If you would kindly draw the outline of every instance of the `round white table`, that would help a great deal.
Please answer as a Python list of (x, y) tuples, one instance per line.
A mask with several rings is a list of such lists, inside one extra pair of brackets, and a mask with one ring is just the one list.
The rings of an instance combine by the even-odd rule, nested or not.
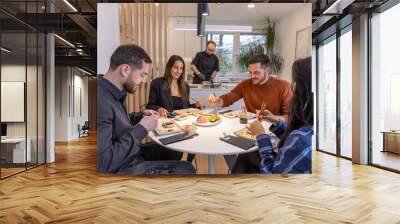
[[(239, 118), (227, 118), (222, 115), (218, 115), (222, 118), (222, 122), (214, 126), (204, 127), (194, 125), (193, 123), (197, 118), (191, 114), (186, 120), (176, 122), (182, 126), (188, 124), (190, 124), (196, 127), (196, 131), (199, 135), (189, 139), (166, 145), (163, 145), (158, 139), (166, 137), (169, 135), (158, 136), (151, 132), (149, 133), (149, 137), (155, 142), (168, 148), (173, 150), (195, 154), (208, 154), (208, 174), (215, 174), (215, 155), (233, 155), (252, 152), (258, 149), (257, 145), (249, 150), (245, 150), (220, 140), (219, 138), (224, 136), (224, 132), (229, 135), (235, 135), (232, 133), (246, 127), (246, 124), (240, 124)], [(278, 143), (279, 139), (273, 136), (272, 142), (275, 147)], [(263, 121), (263, 125), (266, 129), (271, 125), (270, 123)], [(249, 120), (250, 123), (253, 120)]]

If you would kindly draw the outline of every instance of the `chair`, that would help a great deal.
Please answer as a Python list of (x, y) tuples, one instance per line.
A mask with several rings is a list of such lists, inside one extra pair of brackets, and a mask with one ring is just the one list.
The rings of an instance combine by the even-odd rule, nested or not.
[(79, 124), (78, 126), (79, 138), (84, 137), (90, 136), (89, 135), (90, 124), (89, 121), (85, 121), (84, 125), (81, 128)]

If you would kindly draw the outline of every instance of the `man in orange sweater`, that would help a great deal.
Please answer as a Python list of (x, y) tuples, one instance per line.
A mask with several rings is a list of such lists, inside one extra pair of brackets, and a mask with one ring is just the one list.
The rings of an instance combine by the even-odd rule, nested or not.
[[(273, 77), (270, 74), (270, 61), (267, 55), (258, 55), (250, 58), (248, 70), (250, 78), (239, 83), (231, 92), (221, 96), (218, 98), (210, 94), (208, 98), (209, 103), (224, 107), (229, 106), (240, 99), (243, 98), (248, 111), (255, 113), (260, 109), (263, 102), (266, 104), (266, 109), (275, 115), (279, 116), (287, 122), (289, 107), (293, 92), (290, 83), (279, 78)], [(242, 154), (239, 156), (233, 169), (232, 170), (233, 173), (248, 173), (259, 172), (260, 159), (257, 151), (252, 153)]]

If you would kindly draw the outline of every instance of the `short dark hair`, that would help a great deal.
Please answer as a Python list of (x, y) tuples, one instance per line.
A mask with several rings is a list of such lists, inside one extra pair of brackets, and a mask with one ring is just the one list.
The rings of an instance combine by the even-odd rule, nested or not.
[(216, 43), (214, 41), (211, 40), (207, 41), (206, 46), (207, 48), (209, 44), (214, 44), (212, 45), (216, 46)]
[(270, 66), (270, 60), (268, 56), (266, 55), (254, 55), (256, 56), (252, 56), (249, 61), (249, 65), (252, 64), (260, 63), (262, 68), (264, 68), (268, 66)]
[(129, 64), (134, 69), (141, 69), (143, 65), (143, 62), (150, 64), (152, 61), (150, 57), (146, 52), (144, 49), (139, 46), (132, 44), (128, 44), (130, 45), (122, 45), (117, 48), (113, 53), (110, 60), (110, 69), (115, 70), (119, 65), (124, 64)]

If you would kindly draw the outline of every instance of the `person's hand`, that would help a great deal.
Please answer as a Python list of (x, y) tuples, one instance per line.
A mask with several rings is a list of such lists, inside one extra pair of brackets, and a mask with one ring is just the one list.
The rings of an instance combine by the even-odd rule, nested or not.
[(261, 110), (256, 110), (257, 119), (260, 120), (265, 120), (270, 122), (275, 125), (282, 119), (280, 116), (274, 115), (268, 110), (266, 109), (265, 108), (263, 112), (259, 111)]
[(196, 75), (200, 78), (200, 79), (204, 81), (205, 79), (206, 81), (206, 78), (204, 74), (200, 73)]
[(203, 101), (199, 100), (197, 101), (196, 102), (196, 108), (203, 109), (205, 107)]
[(152, 116), (152, 115), (157, 117), (158, 119), (160, 115), (159, 112), (152, 110), (147, 110), (147, 109), (143, 111), (143, 114), (146, 116)]
[(259, 120), (256, 120), (250, 124), (247, 128), (250, 132), (252, 135), (257, 136), (258, 136), (265, 133), (265, 132), (264, 128)]
[(216, 74), (215, 72), (211, 77), (210, 80), (211, 82), (215, 82), (214, 81), (217, 75)]
[(217, 105), (221, 100), (217, 98), (214, 94), (209, 94), (208, 99), (208, 103), (211, 105)]
[(143, 126), (148, 132), (155, 130), (157, 127), (158, 122), (158, 118), (156, 116), (152, 115), (148, 116), (144, 116), (140, 121), (139, 124)]
[(163, 117), (167, 117), (169, 113), (165, 108), (161, 107), (158, 109), (158, 111), (159, 115)]

